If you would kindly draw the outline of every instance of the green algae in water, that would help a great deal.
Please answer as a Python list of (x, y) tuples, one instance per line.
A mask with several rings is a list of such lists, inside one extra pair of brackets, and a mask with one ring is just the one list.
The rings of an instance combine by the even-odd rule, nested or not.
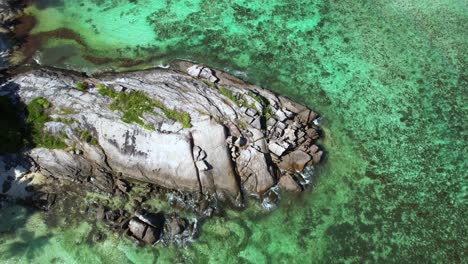
[[(200, 239), (185, 250), (173, 247), (149, 249), (138, 248), (128, 241), (110, 239), (92, 245), (71, 243), (64, 239), (67, 233), (79, 237), (84, 235), (72, 227), (63, 231), (45, 230), (49, 244), (29, 258), (40, 262), (48, 254), (61, 254), (70, 249), (72, 257), (62, 259), (67, 263), (81, 262), (82, 258), (104, 263), (118, 261), (125, 263), (179, 262), (184, 263), (250, 263), (423, 262), (454, 263), (467, 262), (467, 192), (466, 131), (466, 58), (468, 39), (465, 28), (468, 18), (466, 7), (461, 2), (445, 0), (433, 1), (252, 1), (101, 1), (65, 0), (44, 9), (30, 7), (30, 12), (38, 17), (38, 24), (33, 33), (45, 32), (65, 27), (80, 33), (85, 46), (70, 40), (52, 39), (41, 47), (40, 61), (45, 64), (80, 70), (95, 71), (127, 68), (118, 61), (94, 64), (85, 55), (110, 59), (127, 58), (141, 61), (138, 67), (154, 66), (174, 58), (191, 59), (235, 73), (248, 80), (272, 89), (317, 109), (322, 114), (325, 133), (323, 144), (328, 153), (328, 161), (318, 170), (313, 190), (298, 197), (285, 198), (279, 208), (270, 214), (263, 214), (251, 207), (243, 212), (228, 212), (227, 217), (210, 220), (203, 225)], [(0, 259), (4, 261), (28, 263), (28, 256), (1, 246)], [(18, 223), (18, 233), (29, 228)], [(13, 238), (0, 235), (7, 245)]]

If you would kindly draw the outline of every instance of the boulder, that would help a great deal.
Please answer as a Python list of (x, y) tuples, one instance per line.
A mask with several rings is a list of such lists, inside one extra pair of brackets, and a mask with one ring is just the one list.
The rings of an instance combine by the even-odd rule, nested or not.
[(290, 153), (289, 153), (281, 158), (281, 162), (277, 165), (283, 169), (288, 170), (292, 169), (299, 172), (303, 171), (304, 168), (307, 163), (311, 160), (311, 156), (305, 152), (300, 150), (297, 150)]
[(197, 190), (199, 186), (196, 167), (192, 158), (193, 154), (190, 135), (175, 133), (164, 133), (156, 131), (147, 130), (143, 128), (127, 124), (106, 119), (100, 119), (96, 118), (94, 124), (97, 131), (99, 143), (103, 150), (106, 154), (108, 163), (116, 173), (121, 173), (127, 177), (133, 178), (142, 181), (160, 185), (169, 188), (175, 188), (183, 190)]
[(249, 117), (254, 117), (258, 116), (258, 112), (255, 110), (251, 108), (247, 108), (245, 112)]
[(282, 122), (286, 120), (288, 118), (286, 114), (280, 109), (278, 109), (275, 113), (276, 116), (278, 120)]
[(160, 238), (161, 231), (156, 228), (152, 227), (153, 226), (148, 226), (142, 240), (143, 241), (148, 244), (153, 244), (159, 240)]
[(134, 218), (130, 220), (129, 225), (129, 230), (133, 236), (140, 240), (142, 240), (145, 234), (145, 233), (147, 226), (146, 224), (139, 220), (135, 218)]
[(313, 154), (312, 155), (313, 159), (313, 163), (315, 164), (319, 164), (322, 158), (323, 152), (324, 151), (319, 151)]
[(124, 92), (126, 91), (126, 87), (125, 87), (121, 85), (115, 85), (117, 86), (113, 86), (114, 91), (118, 93)]
[(309, 138), (313, 139), (317, 139), (319, 136), (319, 135), (316, 129), (314, 128), (310, 128), (306, 130), (306, 133)]
[(307, 109), (308, 108), (300, 104), (290, 100), (287, 98), (283, 97), (279, 97), (279, 100), (284, 109), (286, 109), (294, 113), (299, 113), (302, 111)]
[(198, 65), (193, 65), (187, 69), (187, 73), (192, 76), (194, 77), (206, 79), (211, 82), (214, 83), (218, 81), (219, 80), (215, 75), (214, 71), (212, 69)]
[(200, 71), (199, 77), (206, 79), (210, 82), (214, 83), (218, 81), (219, 79), (215, 76), (215, 72), (211, 69), (206, 67), (204, 67), (201, 72)]
[(286, 129), (287, 125), (287, 124), (281, 121), (280, 121), (276, 123), (276, 128), (281, 129), (279, 130), (283, 130)]
[(261, 129), (261, 117), (257, 116), (258, 117), (253, 118), (250, 123), (251, 126), (257, 129)]
[(306, 125), (310, 124), (313, 120), (317, 118), (317, 114), (309, 109), (305, 109), (298, 114), (296, 118), (303, 124)]
[(252, 147), (248, 147), (250, 148), (241, 151), (238, 158), (236, 160), (237, 170), (243, 182), (244, 187), (250, 194), (254, 194), (261, 195), (273, 186), (274, 182), (274, 175), (270, 174), (272, 170), (266, 159), (265, 154), (257, 150)]
[(315, 145), (311, 145), (308, 149), (307, 152), (310, 154), (316, 153), (319, 149), (319, 148), (318, 146), (314, 144)]
[(219, 195), (223, 197), (228, 196), (232, 200), (236, 200), (240, 194), (240, 190), (236, 180), (236, 174), (232, 164), (230, 152), (225, 143), (227, 136), (228, 138), (225, 127), (211, 119), (196, 123), (196, 124), (192, 132), (193, 143), (203, 149), (206, 153), (206, 159), (204, 160), (210, 169), (208, 170), (198, 170), (198, 173), (203, 193), (210, 194), (214, 191)]
[(284, 152), (288, 149), (287, 145), (283, 143), (284, 144), (277, 142), (270, 142), (268, 145), (269, 150), (274, 154), (277, 156), (282, 156)]
[(287, 191), (296, 192), (301, 192), (302, 190), (301, 186), (295, 181), (291, 175), (287, 174), (285, 175), (284, 175), (280, 178), (279, 183), (278, 183), (281, 188)]
[(203, 66), (198, 65), (194, 65), (192, 66), (187, 69), (187, 73), (192, 76), (198, 78), (203, 68)]
[(294, 115), (294, 113), (288, 110), (283, 108), (282, 111), (288, 119), (293, 117)]
[(266, 123), (269, 128), (270, 128), (276, 125), (277, 120), (273, 118), (269, 118)]
[(76, 156), (71, 154), (64, 150), (54, 150), (42, 148), (37, 148), (30, 151), (30, 156), (40, 168), (41, 172), (45, 175), (56, 177), (63, 177), (73, 179), (83, 179), (93, 174), (93, 170), (91, 165), (89, 161), (80, 156)]
[(154, 214), (146, 213), (144, 214), (137, 214), (137, 217), (132, 218), (128, 224), (129, 230), (132, 236), (133, 236), (139, 240), (144, 242), (148, 244), (153, 244), (159, 240), (161, 236), (162, 230), (164, 223), (164, 216), (161, 214)]

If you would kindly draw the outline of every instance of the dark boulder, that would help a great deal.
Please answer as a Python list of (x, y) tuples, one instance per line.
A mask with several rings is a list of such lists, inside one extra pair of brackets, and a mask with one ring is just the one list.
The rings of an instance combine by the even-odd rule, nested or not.
[(148, 224), (148, 223), (142, 221), (140, 220), (142, 219), (134, 217), (136, 218), (131, 219), (129, 223), (129, 231), (133, 237), (137, 238), (139, 240), (148, 244), (153, 244), (159, 240), (161, 236), (161, 228), (156, 227)]

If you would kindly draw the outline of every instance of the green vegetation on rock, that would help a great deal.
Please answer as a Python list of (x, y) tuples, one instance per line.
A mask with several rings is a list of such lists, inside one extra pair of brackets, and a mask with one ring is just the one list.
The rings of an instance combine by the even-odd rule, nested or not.
[(83, 92), (87, 92), (89, 88), (88, 83), (84, 82), (79, 82), (75, 84), (75, 87), (78, 91), (79, 90)]
[(191, 128), (191, 120), (190, 115), (186, 112), (176, 110), (175, 108), (171, 109), (163, 104), (162, 102), (149, 98), (145, 92), (139, 91), (135, 91), (128, 93), (116, 93), (112, 88), (100, 87), (98, 91), (101, 95), (110, 97), (114, 99), (110, 107), (113, 110), (117, 110), (123, 112), (122, 120), (127, 123), (136, 123), (148, 129), (153, 129), (153, 128), (145, 124), (142, 116), (145, 112), (155, 114), (154, 108), (158, 108), (161, 109), (167, 118), (174, 120), (182, 124), (186, 128)]
[(79, 113), (75, 110), (70, 108), (64, 108), (59, 110), (61, 111), (57, 114), (63, 115), (68, 115), (75, 114)]
[(111, 88), (113, 87), (107, 87), (103, 84), (100, 83), (95, 86), (98, 88), (98, 93), (103, 96), (107, 96), (113, 98), (114, 98), (118, 95), (117, 94), (114, 89)]
[(97, 138), (92, 135), (91, 131), (87, 130), (83, 130), (85, 131), (81, 131), (80, 136), (80, 140), (82, 140), (90, 144), (91, 145), (97, 145), (98, 143), (98, 142)]
[(33, 147), (41, 147), (53, 149), (62, 149), (68, 146), (63, 142), (62, 137), (55, 136), (44, 130), (45, 123), (52, 120), (46, 112), (47, 109), (51, 107), (51, 103), (44, 98), (39, 97), (31, 101), (27, 106), (27, 117), (26, 119), (28, 131), (30, 135), (30, 142)]
[(270, 103), (267, 99), (260, 95), (251, 91), (249, 91), (248, 94), (249, 96), (262, 105), (262, 115), (267, 119), (271, 118), (272, 116), (271, 108), (270, 107)]
[(242, 94), (237, 94), (228, 89), (221, 86), (217, 86), (211, 83), (210, 87), (217, 89), (220, 93), (228, 98), (232, 101), (239, 107), (245, 107), (253, 109), (260, 113), (267, 119), (272, 117), (271, 109), (269, 106), (269, 101), (262, 96), (251, 91), (248, 91), (247, 95), (259, 103), (263, 107), (260, 112), (255, 104), (248, 101), (246, 96)]
[(63, 135), (59, 136), (55, 136), (44, 130), (45, 123), (52, 120), (46, 112), (47, 109), (51, 107), (51, 103), (45, 99), (40, 97), (33, 100), (26, 106), (25, 119), (21, 114), (21, 107), (14, 104), (7, 96), (0, 96), (0, 112), (2, 113), (0, 116), (0, 129), (3, 133), (0, 133), (0, 154), (15, 153), (19, 151), (24, 147), (41, 147), (53, 149), (62, 149), (67, 146), (63, 141)]
[(245, 107), (249, 108), (254, 109), (258, 112), (258, 110), (254, 103), (249, 103), (244, 94), (235, 93), (232, 91), (224, 87), (215, 85), (216, 88), (219, 92), (220, 93), (228, 98), (232, 101), (239, 107)]
[(71, 125), (78, 122), (76, 119), (70, 118), (54, 118), (53, 121), (64, 123), (64, 124)]

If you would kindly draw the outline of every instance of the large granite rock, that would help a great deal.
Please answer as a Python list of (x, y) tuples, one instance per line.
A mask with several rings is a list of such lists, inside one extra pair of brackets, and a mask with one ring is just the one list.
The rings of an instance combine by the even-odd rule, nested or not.
[[(0, 88), (0, 95), (17, 96), (25, 105), (40, 96), (52, 103), (48, 111), (53, 121), (46, 123), (46, 128), (51, 134), (65, 135), (64, 141), (70, 148), (63, 150), (33, 149), (28, 154), (44, 174), (56, 178), (64, 177), (82, 181), (95, 179), (99, 189), (104, 190), (111, 187), (114, 177), (135, 179), (171, 189), (181, 190), (215, 197), (241, 205), (244, 195), (262, 195), (278, 183), (280, 176), (287, 172), (300, 172), (306, 166), (319, 161), (322, 153), (314, 144), (317, 128), (312, 121), (318, 114), (301, 105), (253, 85), (248, 84), (228, 74), (183, 61), (173, 62), (171, 69), (157, 69), (132, 73), (108, 74), (87, 78), (69, 73), (47, 70), (35, 70), (17, 75)], [(141, 118), (145, 125), (124, 122), (120, 111), (111, 109), (113, 98), (100, 94), (98, 87), (119, 87), (113, 92), (122, 93), (143, 92), (147, 97), (160, 102), (165, 108), (190, 114), (191, 127), (170, 119), (163, 110), (155, 106), (152, 112), (145, 112)], [(84, 91), (75, 88), (77, 82), (86, 82), (90, 90)], [(83, 131), (87, 131), (94, 143), (82, 138)]]

